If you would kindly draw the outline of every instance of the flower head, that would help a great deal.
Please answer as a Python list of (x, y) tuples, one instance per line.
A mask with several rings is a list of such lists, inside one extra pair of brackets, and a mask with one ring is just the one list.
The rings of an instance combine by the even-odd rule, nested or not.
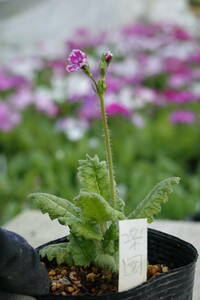
[(69, 72), (76, 71), (82, 68), (82, 67), (87, 65), (87, 57), (85, 53), (80, 50), (72, 50), (72, 51), (69, 56), (68, 61), (69, 61), (69, 65), (67, 65), (66, 70)]

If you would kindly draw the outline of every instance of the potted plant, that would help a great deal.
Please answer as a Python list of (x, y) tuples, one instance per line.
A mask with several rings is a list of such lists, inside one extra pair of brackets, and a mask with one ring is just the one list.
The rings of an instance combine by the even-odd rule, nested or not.
[(71, 299), (192, 299), (192, 294), (195, 264), (197, 257), (197, 251), (193, 246), (175, 237), (153, 230), (148, 230), (148, 252), (149, 266), (148, 270), (150, 279), (142, 285), (124, 292), (117, 293), (118, 276), (119, 244), (118, 220), (147, 218), (148, 222), (153, 221), (153, 216), (161, 210), (160, 204), (168, 200), (168, 194), (172, 192), (172, 186), (179, 183), (179, 177), (167, 178), (157, 185), (154, 188), (136, 208), (127, 217), (124, 212), (124, 202), (119, 196), (114, 176), (110, 138), (104, 102), (104, 95), (107, 87), (106, 82), (106, 73), (112, 58), (111, 52), (104, 53), (101, 57), (99, 67), (99, 77), (97, 81), (91, 71), (85, 53), (79, 50), (73, 50), (69, 57), (69, 64), (67, 68), (68, 72), (82, 70), (92, 82), (93, 88), (99, 99), (101, 109), (106, 155), (106, 161), (100, 161), (97, 156), (91, 157), (87, 155), (85, 160), (79, 160), (78, 176), (81, 187), (80, 193), (71, 201), (43, 193), (36, 193), (29, 195), (36, 203), (43, 213), (48, 213), (51, 219), (57, 219), (61, 224), (69, 227), (70, 233), (67, 237), (45, 244), (38, 248), (39, 253), (48, 270), (52, 282), (50, 294), (38, 297), (36, 299), (63, 299), (63, 297)]

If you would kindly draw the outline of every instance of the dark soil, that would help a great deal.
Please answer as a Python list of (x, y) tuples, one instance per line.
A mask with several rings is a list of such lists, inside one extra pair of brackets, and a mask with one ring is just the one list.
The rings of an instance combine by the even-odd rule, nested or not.
[[(45, 261), (44, 265), (46, 265), (51, 284), (50, 290), (50, 294), (55, 295), (64, 295), (62, 296), (71, 295), (83, 295), (87, 294), (95, 296), (106, 294), (117, 293), (118, 289), (118, 274), (95, 267), (83, 267), (73, 266), (69, 267), (64, 265), (58, 266), (54, 264), (50, 264)], [(168, 271), (168, 267), (161, 265), (148, 265), (148, 280), (152, 277)]]

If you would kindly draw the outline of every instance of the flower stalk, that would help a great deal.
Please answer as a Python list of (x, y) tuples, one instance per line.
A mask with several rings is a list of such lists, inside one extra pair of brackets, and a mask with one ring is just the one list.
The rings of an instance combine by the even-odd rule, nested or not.
[(116, 202), (115, 187), (114, 178), (113, 163), (111, 145), (110, 136), (108, 126), (107, 118), (105, 109), (104, 94), (98, 94), (100, 102), (102, 118), (104, 134), (104, 140), (106, 152), (106, 156), (108, 168), (109, 177), (111, 193), (112, 205), (113, 208), (117, 207), (116, 206)]
[(106, 153), (106, 156), (108, 171), (110, 185), (111, 201), (112, 208), (116, 208), (116, 196), (114, 176), (113, 163), (112, 154), (111, 143), (108, 125), (106, 112), (105, 107), (105, 102), (104, 98), (105, 92), (107, 88), (106, 81), (106, 73), (113, 56), (111, 52), (109, 51), (103, 54), (101, 58), (99, 66), (100, 78), (98, 81), (96, 81), (90, 70), (87, 60), (86, 54), (79, 50), (73, 50), (69, 57), (69, 64), (67, 67), (68, 72), (80, 70), (81, 69), (90, 79), (94, 85), (94, 89), (100, 101), (101, 112), (102, 118), (104, 137), (104, 141)]

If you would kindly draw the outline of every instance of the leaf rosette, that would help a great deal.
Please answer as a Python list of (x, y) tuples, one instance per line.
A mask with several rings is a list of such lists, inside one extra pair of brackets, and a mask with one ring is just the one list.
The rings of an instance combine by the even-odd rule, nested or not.
[(130, 218), (147, 218), (150, 223), (153, 219), (153, 216), (160, 212), (161, 204), (168, 200), (168, 196), (173, 190), (173, 186), (179, 183), (179, 177), (172, 177), (164, 180), (155, 186), (152, 191), (148, 194), (128, 216), (124, 216), (124, 202), (119, 198), (117, 189), (115, 184), (117, 199), (117, 209), (113, 208), (111, 199), (107, 166), (105, 161), (99, 161), (98, 156), (91, 157), (87, 155), (85, 160), (79, 160), (78, 177), (80, 182), (81, 188), (80, 194), (71, 201), (45, 193), (34, 193), (29, 195), (44, 214), (47, 213), (52, 220), (57, 219), (60, 224), (69, 227), (70, 231), (68, 238), (68, 242), (59, 244), (50, 245), (40, 250), (40, 255), (51, 261), (55, 259), (58, 265), (64, 263), (70, 265), (88, 266), (92, 264), (117, 272), (118, 270), (118, 245), (119, 241), (117, 221)]

